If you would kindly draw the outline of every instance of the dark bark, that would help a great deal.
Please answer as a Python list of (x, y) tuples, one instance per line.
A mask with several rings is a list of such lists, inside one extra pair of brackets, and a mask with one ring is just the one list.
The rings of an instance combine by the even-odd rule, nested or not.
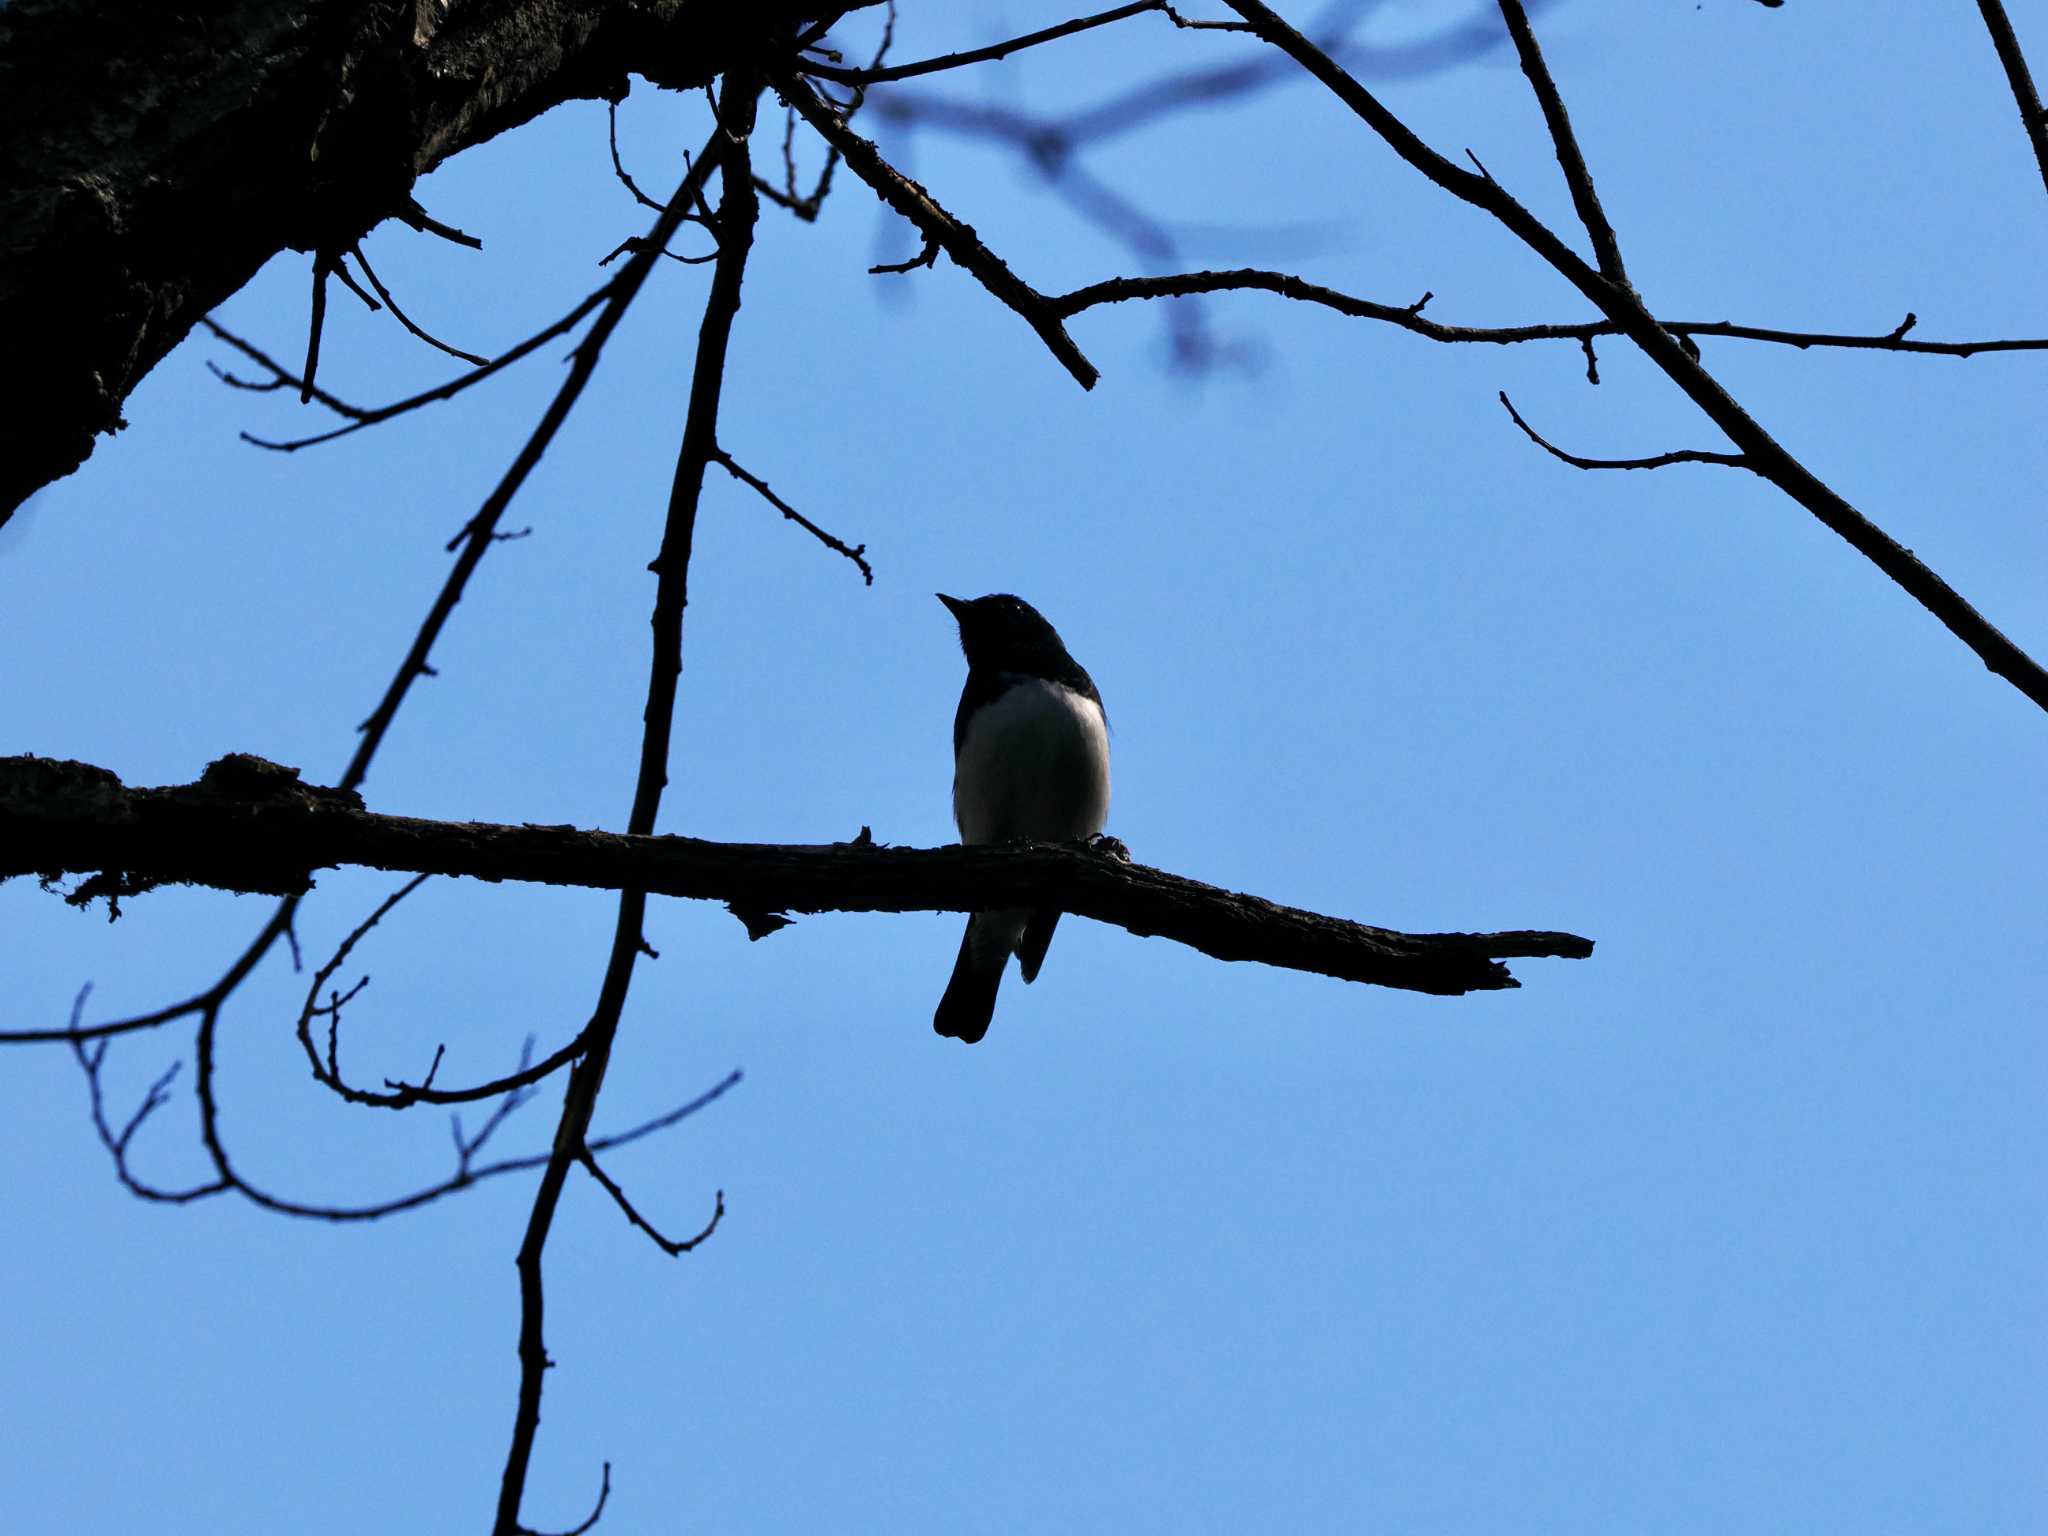
[(119, 898), (171, 880), (274, 895), (306, 889), (312, 870), (346, 864), (412, 872), (616, 889), (725, 901), (746, 912), (902, 911), (1050, 905), (1143, 935), (1164, 936), (1225, 960), (1244, 960), (1441, 995), (1516, 986), (1502, 958), (1589, 956), (1591, 941), (1556, 932), (1408, 934), (1291, 908), (1085, 850), (1049, 845), (992, 848), (888, 849), (867, 841), (811, 846), (726, 844), (681, 837), (641, 837), (562, 827), (439, 822), (367, 812), (353, 793), (302, 785), (294, 771), (247, 756), (217, 761), (196, 785), (130, 790), (106, 769), (30, 757), (0, 758), (0, 875), (90, 873), (71, 899)]
[(196, 323), (282, 249), (342, 253), (382, 220), (407, 213), (414, 180), (444, 160), (573, 98), (622, 98), (631, 73), (668, 88), (697, 87), (722, 73), (729, 58), (788, 37), (799, 20), (856, 8), (808, 0), (228, 0), (202, 7), (146, 4), (130, 0), (18, 0), (0, 11), (0, 335), (7, 338), (9, 388), (0, 407), (0, 525), (35, 490), (81, 465), (99, 434), (119, 429), (126, 396)]

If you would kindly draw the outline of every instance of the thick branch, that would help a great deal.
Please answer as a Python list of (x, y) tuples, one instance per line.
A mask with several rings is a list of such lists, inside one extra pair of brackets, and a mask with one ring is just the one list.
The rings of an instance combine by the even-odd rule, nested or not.
[(299, 784), (293, 771), (246, 758), (224, 759), (196, 784), (154, 790), (125, 788), (111, 772), (86, 765), (20, 757), (0, 759), (0, 874), (120, 871), (128, 887), (177, 879), (239, 891), (303, 888), (314, 870), (348, 863), (398, 871), (648, 892), (781, 912), (967, 910), (1046, 905), (1145, 935), (1167, 937), (1220, 959), (1250, 961), (1441, 995), (1515, 986), (1502, 959), (1540, 956), (1584, 958), (1591, 942), (1565, 933), (1409, 934), (1291, 908), (1092, 852), (1055, 845), (890, 850), (865, 843), (799, 846), (719, 843), (680, 837), (631, 836), (561, 827), (440, 822), (368, 812), (352, 796)]
[(574, 98), (623, 97), (631, 71), (669, 88), (707, 83), (781, 21), (854, 9), (851, 4), (706, 5), (667, 0), (472, 0), (446, 7), (362, 3), (358, 0), (224, 0), (208, 6), (133, 5), (123, 0), (17, 0), (0, 11), (0, 257), (0, 323), (12, 377), (35, 381), (0, 416), (0, 523), (32, 491), (77, 467), (99, 433), (116, 429), (127, 395), (197, 322), (282, 249), (345, 251), (386, 216), (449, 235), (410, 199), (414, 180), (443, 160)]

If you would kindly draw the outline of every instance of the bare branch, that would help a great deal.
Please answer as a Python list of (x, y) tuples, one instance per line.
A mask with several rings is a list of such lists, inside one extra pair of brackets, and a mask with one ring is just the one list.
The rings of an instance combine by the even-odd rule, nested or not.
[(533, 881), (719, 901), (772, 912), (972, 910), (1017, 906), (1049, 907), (1189, 945), (1219, 959), (1245, 960), (1413, 990), (1448, 994), (1516, 985), (1499, 960), (1524, 956), (1585, 956), (1592, 946), (1571, 934), (1409, 934), (1294, 909), (1064, 845), (887, 849), (864, 842), (817, 846), (735, 844), (546, 827), (436, 822), (367, 812), (341, 795), (297, 784), (291, 772), (216, 774), (191, 786), (131, 791), (103, 769), (32, 758), (0, 758), (0, 876), (18, 870), (116, 868), (231, 888), (304, 883), (312, 869), (342, 863), (498, 880)]
[(1571, 454), (1555, 446), (1535, 431), (1519, 413), (1503, 390), (1498, 397), (1517, 427), (1537, 445), (1562, 462), (1583, 470), (1616, 469), (1624, 470), (1660, 468), (1678, 464), (1693, 463), (1710, 464), (1746, 469), (1752, 467), (1742, 455), (1700, 450), (1678, 450), (1645, 458), (1629, 459), (1590, 459)]
[(1616, 236), (1604, 213), (1562, 100), (1536, 42), (1526, 12), (1518, 0), (1501, 0), (1500, 8), (1524, 72), (1536, 96), (1575, 207), (1591, 241), (1601, 273), (1611, 282), (1627, 285), (1628, 279)]
[[(600, 1494), (590, 1514), (579, 1524), (553, 1536), (585, 1536), (601, 1518), (608, 1501), (610, 1486), (609, 1477), (611, 1464), (608, 1460), (603, 1463)], [(550, 1536), (550, 1533), (527, 1532), (522, 1526), (519, 1536)]]
[(287, 388), (304, 390), (311, 398), (337, 414), (359, 420), (371, 413), (342, 401), (325, 390), (310, 386), (297, 375), (246, 340), (222, 327), (209, 315), (198, 322), (219, 338), (272, 373), (272, 380), (260, 382), (241, 379), (209, 362), (208, 367), (224, 383), (236, 389), (258, 392)]
[(383, 302), (406, 329), (419, 339), (438, 350), (479, 367), (487, 366), (490, 360), (441, 341), (416, 324), (402, 309), (380, 280), (359, 244), (351, 246), (350, 251)]
[(641, 206), (658, 213), (667, 211), (665, 205), (657, 202), (644, 192), (623, 165), (618, 146), (617, 135), (618, 102), (608, 102), (608, 141), (610, 156), (616, 177)]
[(899, 275), (923, 268), (932, 268), (941, 249), (938, 238), (926, 232), (919, 252), (913, 256), (897, 262), (880, 263), (867, 268), (869, 275)]
[(747, 484), (784, 515), (785, 519), (796, 523), (814, 536), (820, 543), (851, 561), (860, 571), (866, 585), (873, 586), (873, 569), (865, 558), (866, 545), (849, 546), (810, 520), (773, 492), (767, 483), (744, 469), (724, 449), (714, 446), (710, 456), (713, 462), (719, 463), (734, 477)]
[(1700, 363), (1695, 345), (1663, 328), (1629, 285), (1613, 282), (1587, 264), (1567, 244), (1490, 178), (1466, 172), (1429, 147), (1357, 80), (1259, 0), (1225, 0), (1264, 39), (1294, 58), (1422, 175), (1462, 200), (1491, 214), (1607, 315), (1733, 442), (1751, 470), (1769, 480), (1857, 550), (1968, 646), (1991, 671), (2004, 678), (2043, 710), (2048, 710), (2048, 671), (2001, 632), (1941, 578), (1832, 489), (1764, 430)]
[[(1439, 343), (1508, 345), (1542, 341), (1571, 341), (1586, 345), (1598, 337), (1626, 335), (1623, 325), (1611, 320), (1490, 327), (1448, 325), (1424, 317), (1420, 304), (1392, 305), (1359, 298), (1285, 272), (1256, 269), (1234, 269), (1106, 279), (1046, 300), (1062, 319), (1107, 304), (1234, 291), (1262, 291), (1328, 308), (1348, 316), (1379, 321)], [(1731, 338), (1807, 349), (1850, 349), (1966, 358), (1984, 353), (2048, 351), (2048, 338), (2007, 338), (1941, 342), (1910, 339), (1905, 335), (1917, 318), (1910, 315), (1904, 324), (1884, 334), (1814, 332), (1755, 326), (1726, 321), (1656, 321), (1657, 327), (1674, 336)]]
[(300, 393), (301, 405), (310, 401), (316, 376), (326, 308), (326, 279), (332, 265), (331, 255), (323, 250), (315, 253), (312, 269), (312, 288), (308, 339)]
[(2048, 117), (2013, 28), (2000, 0), (1979, 0), (1980, 10), (2007, 78), (2044, 183), (2048, 189)]
[(632, 1225), (641, 1230), (667, 1255), (674, 1257), (691, 1252), (710, 1236), (722, 1221), (725, 1211), (722, 1189), (716, 1192), (714, 1210), (706, 1225), (690, 1238), (681, 1240), (669, 1239), (650, 1223), (633, 1205), (620, 1186), (605, 1173), (588, 1146), (579, 1150), (578, 1159), (599, 1184), (608, 1192)]
[[(721, 158), (721, 202), (713, 224), (719, 250), (698, 334), (689, 399), (659, 549), (649, 567), (657, 577), (652, 619), (653, 641), (638, 768), (627, 828), (635, 835), (651, 834), (666, 784), (682, 653), (689, 570), (704, 474), (716, 449), (718, 416), (728, 350), (759, 214), (749, 142), (762, 83), (748, 68), (729, 69), (713, 109), (719, 123), (710, 142)], [(540, 1413), (545, 1372), (550, 1364), (545, 1345), (543, 1257), (572, 1160), (587, 1153), (589, 1132), (638, 957), (644, 950), (645, 889), (622, 888), (609, 957), (590, 1021), (581, 1035), (586, 1051), (572, 1069), (553, 1142), (515, 1261), (520, 1286), (519, 1377), (514, 1421), (499, 1493), (494, 1536), (515, 1536)], [(688, 184), (671, 202), (668, 217), (694, 199)]]
[(786, 71), (772, 79), (776, 89), (841, 156), (847, 165), (890, 206), (938, 244), (996, 298), (1026, 321), (1083, 388), (1092, 388), (1100, 373), (1065, 333), (1045, 296), (1025, 283), (965, 225), (937, 203), (923, 187), (901, 174), (883, 158), (873, 143), (853, 132), (798, 75)]
[(1178, 27), (1194, 30), (1251, 31), (1243, 22), (1192, 21), (1179, 15), (1166, 0), (1134, 0), (1110, 10), (1085, 16), (979, 48), (934, 57), (915, 62), (881, 68), (853, 69), (805, 60), (801, 67), (803, 73), (844, 85), (864, 87), (1002, 59), (1014, 53), (1147, 13), (1164, 13)]
[(416, 230), (433, 234), (451, 242), (471, 249), (482, 250), (483, 242), (479, 239), (431, 217), (412, 196), (407, 196), (397, 215), (400, 220)]
[[(367, 1107), (402, 1110), (418, 1104), (452, 1105), (518, 1093), (558, 1071), (584, 1053), (583, 1032), (536, 1065), (531, 1060), (531, 1038), (514, 1072), (476, 1085), (454, 1089), (437, 1088), (433, 1082), (442, 1057), (439, 1049), (424, 1081), (415, 1084), (385, 1080), (385, 1092), (361, 1089), (344, 1080), (338, 1064), (338, 1038), (342, 1012), (368, 982), (367, 974), (346, 991), (330, 991), (327, 1003), (320, 1003), (319, 994), (361, 940), (428, 877), (416, 876), (380, 904), (348, 934), (329, 960), (315, 973), (296, 1024), (296, 1033), (316, 1080), (347, 1101)], [(320, 1016), (328, 1019), (327, 1046), (324, 1059), (312, 1036), (312, 1021)], [(467, 1152), (473, 1154), (481, 1139), (468, 1145)], [(458, 1126), (457, 1145), (463, 1147)]]
[[(314, 398), (337, 413), (351, 418), (350, 425), (295, 440), (273, 441), (242, 432), (242, 440), (267, 450), (290, 452), (326, 443), (432, 403), (449, 399), (514, 364), (553, 339), (575, 328), (586, 316), (616, 295), (623, 273), (591, 292), (566, 314), (481, 367), (435, 387), (385, 406), (367, 410), (345, 404), (322, 391), (314, 391)], [(254, 346), (207, 317), (200, 321), (217, 337), (245, 353), (290, 386), (300, 381)]]

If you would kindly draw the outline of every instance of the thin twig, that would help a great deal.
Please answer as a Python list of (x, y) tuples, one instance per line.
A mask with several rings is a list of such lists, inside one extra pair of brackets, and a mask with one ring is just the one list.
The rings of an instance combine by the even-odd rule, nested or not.
[(800, 65), (802, 73), (843, 85), (864, 87), (999, 60), (1014, 53), (1147, 13), (1162, 13), (1171, 17), (1177, 26), (1223, 30), (1251, 30), (1242, 23), (1192, 23), (1176, 15), (1166, 0), (1134, 0), (1127, 4), (981, 47), (894, 66), (862, 69), (847, 68), (806, 60)]
[(901, 261), (872, 265), (867, 270), (870, 275), (906, 274), (913, 270), (933, 267), (941, 248), (939, 241), (934, 235), (927, 233), (923, 235), (922, 247), (917, 254)]
[(883, 201), (933, 239), (996, 298), (1026, 321), (1083, 388), (1092, 388), (1100, 373), (1067, 335), (1045, 296), (1025, 283), (965, 225), (937, 203), (928, 191), (889, 165), (872, 142), (852, 132), (804, 80), (787, 71), (773, 78), (774, 86), (821, 136), (838, 149), (849, 168), (872, 188)]
[(766, 482), (747, 471), (722, 448), (714, 447), (710, 459), (720, 464), (734, 477), (749, 485), (789, 520), (801, 526), (823, 545), (850, 560), (860, 571), (866, 585), (873, 586), (874, 572), (865, 557), (866, 545), (849, 546), (799, 512), (775, 493)]
[[(617, 294), (623, 272), (589, 294), (563, 316), (480, 367), (430, 389), (382, 407), (365, 409), (348, 405), (318, 390), (314, 397), (336, 413), (352, 418), (347, 426), (297, 439), (280, 441), (264, 439), (243, 431), (242, 440), (263, 449), (288, 453), (329, 442), (432, 403), (449, 399), (516, 363), (551, 340), (575, 328), (589, 314)], [(201, 321), (219, 338), (275, 372), (286, 383), (296, 385), (298, 380), (254, 346), (207, 317)]]
[[(1113, 277), (1046, 300), (1062, 319), (1107, 304), (1234, 291), (1261, 291), (1325, 307), (1348, 316), (1379, 321), (1440, 343), (1506, 345), (1545, 341), (1589, 342), (1594, 338), (1626, 335), (1624, 325), (1610, 319), (1566, 323), (1493, 327), (1449, 325), (1424, 317), (1417, 305), (1392, 305), (1359, 298), (1288, 273), (1258, 269), (1233, 269), (1138, 277)], [(1730, 338), (1806, 349), (1847, 349), (1966, 358), (1982, 353), (2048, 351), (2048, 338), (2008, 338), (1958, 341), (1924, 341), (1906, 337), (1916, 316), (1887, 333), (1827, 333), (1755, 326), (1726, 321), (1658, 320), (1654, 324), (1672, 336)]]
[(609, 1498), (611, 1462), (607, 1460), (602, 1465), (601, 1489), (595, 1506), (587, 1517), (577, 1525), (559, 1533), (522, 1532), (522, 1536), (586, 1536), (602, 1516)]
[(408, 197), (396, 216), (415, 230), (431, 233), (451, 242), (471, 249), (482, 250), (482, 240), (429, 216), (417, 201)]
[(691, 1252), (716, 1231), (725, 1213), (722, 1188), (716, 1192), (714, 1210), (706, 1225), (691, 1238), (680, 1240), (670, 1240), (638, 1211), (618, 1184), (605, 1173), (588, 1146), (579, 1150), (578, 1159), (586, 1169), (610, 1195), (631, 1224), (643, 1232), (667, 1255), (674, 1257)]
[[(1698, 361), (1696, 346), (1662, 328), (1630, 286), (1609, 281), (1493, 180), (1463, 170), (1430, 148), (1366, 87), (1259, 0), (1225, 0), (1235, 12), (1254, 23), (1261, 38), (1289, 55), (1375, 131), (1399, 156), (1436, 185), (1491, 214), (1607, 315), (1720, 429), (1744, 456), (1748, 467), (1769, 480), (1835, 532), (1932, 614), (1985, 663), (2043, 710), (2048, 710), (2048, 672), (1929, 568), (1844, 499), (1767, 433)], [(1520, 0), (1498, 0), (1504, 12), (1520, 11)]]
[[(332, 263), (332, 270), (372, 313), (378, 312), (383, 306), (380, 302), (361, 286), (349, 269), (344, 254), (337, 252)], [(352, 251), (360, 257), (359, 248), (351, 247)]]
[(394, 316), (413, 335), (438, 350), (479, 367), (488, 366), (490, 360), (444, 342), (424, 330), (405, 313), (379, 279), (359, 243), (351, 247), (351, 252), (376, 292)]
[(272, 381), (260, 383), (241, 379), (209, 363), (209, 367), (219, 379), (233, 388), (259, 392), (282, 388), (301, 390), (334, 413), (357, 421), (374, 414), (339, 399), (324, 389), (313, 387), (296, 374), (245, 339), (227, 330), (210, 316), (202, 316), (199, 323), (219, 338), (272, 373)]
[[(653, 256), (638, 256), (605, 288), (606, 303), (594, 326), (572, 353), (569, 374), (524, 447), (456, 542), (463, 545), (441, 590), (378, 707), (362, 728), (363, 736), (342, 775), (349, 791), (359, 786), (413, 683), (432, 672), (426, 660), (484, 554), (495, 544), (496, 524), (585, 388), (607, 340), (652, 268)], [(417, 1207), (464, 1185), (451, 1180), (395, 1201), (355, 1208), (317, 1206), (280, 1198), (255, 1184), (236, 1169), (221, 1136), (215, 1072), (219, 1019), (226, 1001), (292, 924), (297, 895), (281, 902), (243, 952), (209, 990), (165, 1012), (166, 1017), (195, 1014), (195, 1085), (201, 1141), (219, 1177), (210, 1184), (176, 1194), (184, 1200), (233, 1191), (264, 1209), (281, 1214), (334, 1221), (368, 1220)], [(685, 207), (695, 181), (714, 165), (721, 151), (717, 138), (677, 189)], [(681, 218), (672, 212), (657, 221), (653, 236), (666, 239)], [(500, 1165), (468, 1174), (468, 1181), (533, 1163)], [(128, 1183), (126, 1166), (117, 1160), (117, 1172)], [(141, 1019), (122, 1023), (142, 1028)]]
[(1653, 469), (1688, 463), (1711, 464), (1746, 469), (1751, 467), (1747, 459), (1739, 454), (1700, 450), (1678, 450), (1644, 458), (1630, 459), (1592, 459), (1571, 454), (1557, 447), (1535, 431), (1518, 412), (1503, 390), (1497, 396), (1514, 422), (1531, 441), (1562, 462), (1583, 470), (1620, 470)]
[(623, 165), (618, 146), (617, 135), (618, 102), (608, 102), (608, 139), (610, 155), (616, 177), (641, 206), (658, 213), (666, 211), (665, 205), (657, 202), (644, 192)]

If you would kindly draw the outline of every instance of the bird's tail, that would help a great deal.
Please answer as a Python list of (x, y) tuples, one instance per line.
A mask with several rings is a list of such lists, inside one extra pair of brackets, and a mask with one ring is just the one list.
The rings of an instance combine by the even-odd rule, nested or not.
[(971, 1044), (981, 1041), (989, 1028), (1003, 973), (1014, 947), (1023, 913), (974, 913), (969, 919), (951, 977), (935, 1012), (933, 1024), (936, 1033)]

